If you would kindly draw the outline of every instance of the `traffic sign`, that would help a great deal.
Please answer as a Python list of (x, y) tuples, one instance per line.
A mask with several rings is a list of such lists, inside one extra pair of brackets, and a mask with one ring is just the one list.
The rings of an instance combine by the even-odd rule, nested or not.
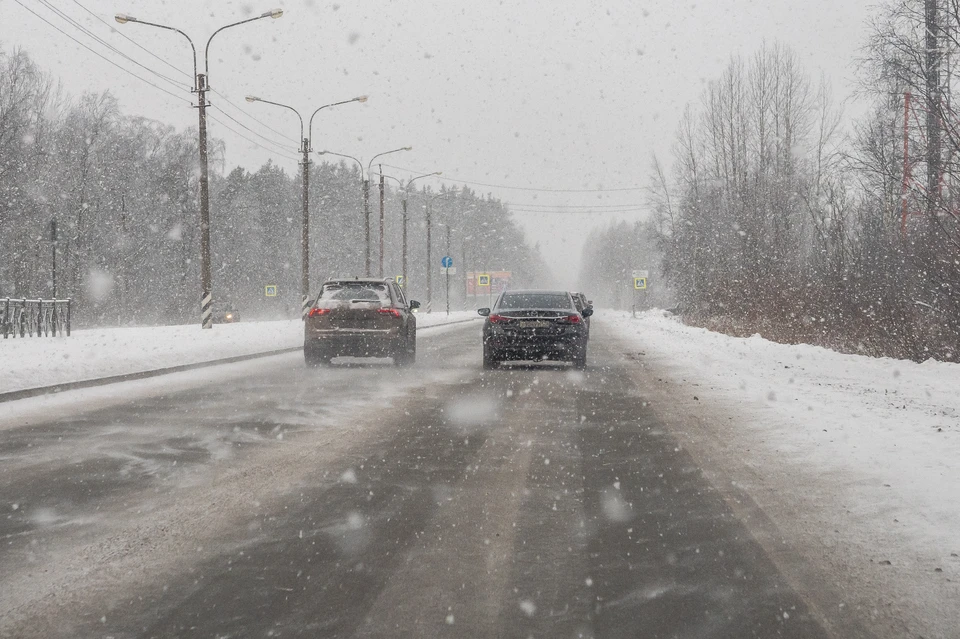
[(638, 290), (642, 290), (647, 288), (647, 278), (643, 277), (634, 277), (634, 288)]
[(395, 283), (396, 281), (397, 285), (402, 287), (404, 284), (404, 276), (402, 275), (397, 275), (395, 278)]
[(448, 275), (455, 275), (457, 271), (456, 267), (444, 267), (446, 268), (441, 268), (441, 274)]
[(632, 277), (637, 278), (649, 279), (649, 270), (634, 270), (632, 273)]
[(477, 285), (480, 286), (485, 286), (490, 287), (490, 274), (478, 274)]
[(276, 297), (278, 294), (278, 289), (277, 285), (265, 285), (265, 297)]
[(449, 268), (453, 266), (453, 259), (449, 256), (444, 256), (441, 260), (441, 266), (444, 268)]

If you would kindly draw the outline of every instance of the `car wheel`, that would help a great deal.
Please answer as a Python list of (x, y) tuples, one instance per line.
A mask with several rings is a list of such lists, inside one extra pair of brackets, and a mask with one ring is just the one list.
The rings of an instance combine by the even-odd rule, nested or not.
[(499, 367), (500, 362), (493, 350), (487, 347), (484, 347), (483, 352), (483, 370), (493, 370)]
[(587, 354), (587, 350), (586, 345), (582, 345), (577, 351), (574, 357), (573, 361), (573, 365), (575, 369), (580, 370), (584, 370), (586, 367)]

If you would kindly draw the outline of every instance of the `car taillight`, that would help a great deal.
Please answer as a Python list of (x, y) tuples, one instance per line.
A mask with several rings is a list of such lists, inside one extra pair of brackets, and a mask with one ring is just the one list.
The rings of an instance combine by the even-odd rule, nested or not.
[(332, 309), (326, 308), (312, 308), (309, 313), (309, 317), (313, 317), (322, 316), (330, 313)]
[(487, 316), (491, 323), (507, 323), (513, 320), (511, 318), (500, 315), (495, 314)]
[(566, 317), (563, 321), (570, 323), (576, 324), (581, 322), (581, 317), (582, 316), (574, 314), (576, 315), (570, 315)]
[(401, 317), (400, 311), (394, 308), (380, 308), (377, 312), (381, 314), (386, 314), (391, 315), (397, 318)]

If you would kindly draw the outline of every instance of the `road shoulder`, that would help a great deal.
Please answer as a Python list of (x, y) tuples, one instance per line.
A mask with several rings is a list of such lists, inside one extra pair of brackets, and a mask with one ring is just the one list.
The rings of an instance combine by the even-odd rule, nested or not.
[(855, 486), (870, 479), (856, 475), (856, 469), (825, 472), (793, 456), (790, 444), (776, 440), (779, 429), (791, 427), (775, 412), (764, 413), (764, 424), (754, 425), (756, 408), (704, 383), (694, 365), (667, 359), (654, 348), (643, 348), (642, 337), (626, 336), (610, 323), (602, 323), (602, 330), (609, 331), (625, 360), (632, 362), (631, 375), (651, 400), (653, 409), (698, 462), (705, 473), (798, 592), (837, 637), (949, 637), (960, 622), (957, 585), (939, 573), (928, 574), (914, 568), (931, 560), (932, 549), (910, 548), (893, 526), (879, 531), (871, 523), (871, 504), (859, 502)]

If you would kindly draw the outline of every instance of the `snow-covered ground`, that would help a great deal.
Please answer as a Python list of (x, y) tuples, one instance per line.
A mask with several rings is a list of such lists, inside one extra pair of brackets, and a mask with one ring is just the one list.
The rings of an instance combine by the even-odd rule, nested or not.
[(628, 342), (632, 357), (653, 373), (648, 384), (660, 386), (660, 399), (673, 398), (661, 411), (694, 412), (700, 420), (684, 433), (692, 447), (724, 464), (723, 479), (736, 483), (771, 517), (784, 537), (806, 545), (810, 558), (846, 575), (851, 583), (838, 583), (839, 594), (857, 598), (851, 589), (863, 587), (870, 615), (888, 615), (913, 636), (958, 636), (948, 629), (960, 613), (960, 485), (960, 364), (929, 361), (924, 363), (844, 354), (809, 345), (782, 345), (755, 336), (744, 340), (685, 325), (663, 311), (651, 311), (634, 318), (622, 313), (601, 313), (600, 319)]
[[(303, 326), (300, 320), (245, 322), (215, 325), (212, 330), (203, 330), (196, 325), (75, 330), (70, 337), (0, 339), (0, 393), (203, 362), (300, 346), (303, 341)], [(480, 317), (473, 311), (456, 311), (447, 316), (443, 313), (417, 314), (418, 329)]]

